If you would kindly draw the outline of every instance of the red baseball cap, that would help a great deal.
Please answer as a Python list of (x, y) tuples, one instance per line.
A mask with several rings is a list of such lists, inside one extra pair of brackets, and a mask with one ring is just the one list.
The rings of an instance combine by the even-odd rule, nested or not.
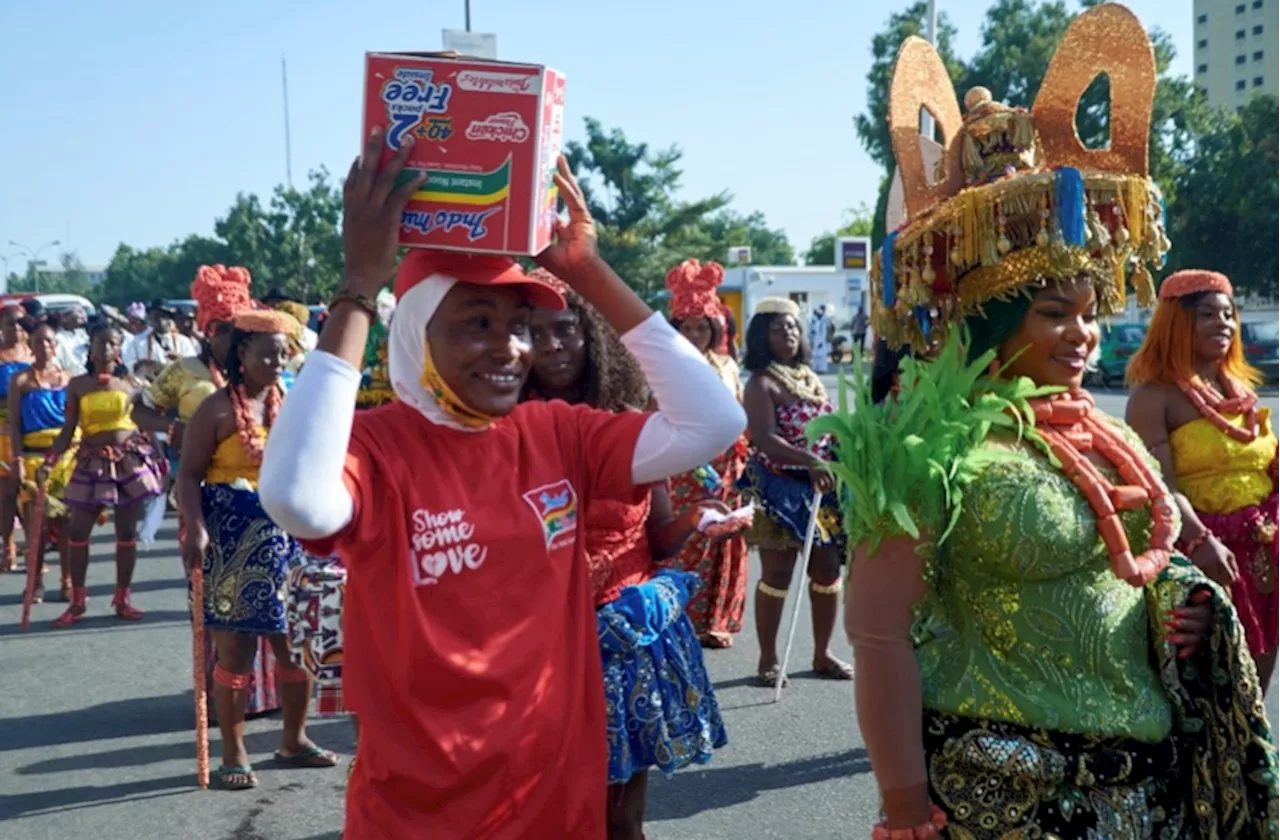
[(433, 249), (412, 249), (400, 263), (393, 288), (397, 300), (419, 283), (433, 275), (442, 274), (464, 283), (479, 286), (521, 286), (532, 303), (539, 308), (562, 310), (566, 305), (563, 295), (549, 284), (526, 274), (518, 263), (508, 257)]

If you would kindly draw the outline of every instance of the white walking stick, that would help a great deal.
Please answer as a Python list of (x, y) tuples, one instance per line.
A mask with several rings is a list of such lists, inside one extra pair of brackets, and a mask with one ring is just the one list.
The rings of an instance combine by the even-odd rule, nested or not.
[(794, 641), (797, 624), (803, 598), (800, 585), (797, 581), (802, 579), (805, 574), (814, 542), (822, 496), (815, 489), (811, 506), (811, 510), (806, 532), (804, 545), (800, 557), (797, 562), (789, 592), (795, 595), (788, 635), (775, 686), (775, 703), (780, 701), (783, 685), (787, 678), (787, 668)]

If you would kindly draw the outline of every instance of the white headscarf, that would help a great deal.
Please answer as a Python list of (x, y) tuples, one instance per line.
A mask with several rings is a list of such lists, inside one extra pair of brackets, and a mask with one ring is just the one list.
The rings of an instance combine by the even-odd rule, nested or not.
[(391, 321), (388, 343), (388, 373), (392, 387), (399, 399), (415, 408), (432, 423), (463, 431), (473, 432), (485, 430), (465, 426), (449, 417), (421, 384), (426, 348), (426, 327), (445, 296), (457, 280), (444, 274), (434, 274), (417, 283), (400, 298)]

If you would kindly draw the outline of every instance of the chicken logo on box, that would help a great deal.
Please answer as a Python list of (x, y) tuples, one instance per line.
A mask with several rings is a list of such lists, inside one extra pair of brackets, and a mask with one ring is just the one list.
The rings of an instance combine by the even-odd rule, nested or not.
[(412, 196), (402, 218), (400, 244), (411, 247), (429, 247), (523, 255), (536, 254), (549, 244), (557, 196), (551, 179), (562, 142), (564, 78), (558, 72), (546, 67), (424, 55), (366, 55), (364, 134), (382, 125), (386, 139), (383, 158), (388, 160), (410, 135), (414, 140), (401, 183), (425, 171), (426, 181)]

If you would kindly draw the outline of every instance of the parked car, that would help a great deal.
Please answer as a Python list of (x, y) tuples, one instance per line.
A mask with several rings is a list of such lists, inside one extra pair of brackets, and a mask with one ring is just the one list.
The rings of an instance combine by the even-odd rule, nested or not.
[(1140, 347), (1145, 337), (1146, 329), (1144, 325), (1132, 323), (1121, 323), (1103, 327), (1097, 364), (1090, 376), (1090, 384), (1106, 387), (1119, 387), (1123, 385), (1126, 368), (1130, 358)]
[(61, 293), (11, 293), (0, 295), (0, 306), (17, 305), (26, 299), (37, 298), (48, 312), (64, 311), (78, 305), (84, 309), (87, 317), (91, 319), (96, 315), (97, 309), (88, 299), (78, 295)]
[(1274, 384), (1280, 381), (1277, 368), (1280, 355), (1280, 324), (1275, 319), (1266, 321), (1246, 322), (1241, 324), (1241, 337), (1247, 361), (1263, 373), (1268, 383)]

